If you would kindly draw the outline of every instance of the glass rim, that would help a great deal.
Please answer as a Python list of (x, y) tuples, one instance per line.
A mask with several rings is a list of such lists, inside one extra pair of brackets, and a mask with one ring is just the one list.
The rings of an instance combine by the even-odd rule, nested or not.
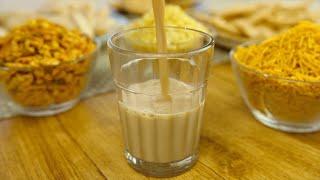
[(230, 51), (229, 56), (230, 59), (232, 64), (235, 64), (240, 67), (244, 69), (249, 72), (251, 72), (257, 75), (261, 76), (265, 78), (275, 79), (289, 82), (294, 83), (305, 83), (310, 84), (314, 83), (315, 84), (320, 83), (320, 81), (312, 81), (298, 80), (287, 78), (280, 77), (272, 74), (258, 71), (247, 67), (242, 64), (239, 63), (234, 56), (234, 55), (236, 51), (239, 47), (248, 47), (248, 46), (257, 44), (262, 41), (250, 41), (241, 44), (235, 47)]
[(156, 53), (146, 52), (140, 52), (121, 47), (115, 44), (113, 41), (115, 38), (120, 37), (125, 34), (131, 32), (139, 30), (148, 29), (154, 29), (155, 27), (153, 26), (151, 27), (141, 27), (126, 29), (113, 34), (112, 34), (108, 40), (107, 45), (108, 43), (108, 48), (110, 48), (118, 52), (118, 53), (135, 55), (136, 56), (154, 58), (170, 58), (179, 57), (187, 55), (191, 55), (198, 54), (207, 50), (211, 47), (214, 47), (215, 43), (214, 37), (208, 33), (198, 30), (191, 28), (186, 27), (170, 26), (166, 26), (163, 28), (168, 29), (172, 29), (185, 30), (193, 32), (200, 34), (209, 39), (208, 43), (205, 44), (198, 48), (191, 50), (187, 52), (168, 52), (162, 53), (154, 52)]
[(96, 46), (93, 51), (87, 54), (85, 54), (77, 58), (70, 61), (60, 62), (59, 64), (55, 65), (48, 65), (40, 66), (42, 65), (35, 67), (30, 66), (24, 67), (9, 67), (5, 65), (0, 63), (0, 70), (5, 71), (13, 70), (17, 70), (28, 71), (41, 68), (52, 68), (67, 64), (68, 65), (75, 63), (78, 63), (83, 61), (87, 59), (92, 56), (96, 55), (102, 46), (102, 44), (103, 44), (99, 38), (96, 38), (92, 41), (94, 42)]

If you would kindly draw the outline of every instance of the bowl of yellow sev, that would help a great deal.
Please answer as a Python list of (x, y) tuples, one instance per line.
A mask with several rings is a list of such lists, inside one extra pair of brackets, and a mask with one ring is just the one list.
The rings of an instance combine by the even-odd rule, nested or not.
[(89, 37), (76, 30), (69, 30), (61, 26), (42, 19), (30, 20), (24, 24), (13, 29), (5, 36), (0, 39), (0, 95), (1, 99), (6, 99), (21, 115), (38, 116), (44, 116), (51, 115), (66, 111), (74, 106), (79, 100), (83, 91), (86, 89), (91, 75), (91, 70), (96, 59), (97, 47), (97, 43), (93, 42)]
[(256, 119), (268, 126), (282, 131), (298, 133), (312, 132), (320, 130), (320, 25), (310, 22), (305, 21), (298, 24), (294, 27), (280, 34), (274, 36), (264, 41), (260, 42), (247, 43), (239, 46), (232, 50), (230, 54), (233, 68), (240, 90), (245, 102)]

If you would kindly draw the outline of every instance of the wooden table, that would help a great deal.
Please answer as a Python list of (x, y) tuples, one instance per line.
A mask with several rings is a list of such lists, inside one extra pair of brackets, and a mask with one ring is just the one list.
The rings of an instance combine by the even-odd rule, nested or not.
[[(123, 179), (149, 179), (136, 172), (127, 165), (123, 155), (123, 145), (117, 108), (115, 93), (109, 93), (92, 98), (81, 103), (73, 110), (54, 117), (42, 118), (33, 118), (19, 117), (0, 121), (0, 180), (15, 179)], [(201, 140), (200, 153), (200, 159), (194, 168), (188, 172), (173, 179), (175, 179), (297, 179), (320, 179), (320, 133), (308, 134), (287, 134), (265, 127), (254, 119), (242, 101), (235, 83), (229, 64), (215, 66), (209, 79), (208, 94)]]

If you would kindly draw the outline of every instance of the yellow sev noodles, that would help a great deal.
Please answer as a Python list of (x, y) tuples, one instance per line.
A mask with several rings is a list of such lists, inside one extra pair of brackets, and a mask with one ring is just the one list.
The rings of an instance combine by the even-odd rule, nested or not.
[(250, 68), (270, 74), (285, 78), (309, 81), (320, 81), (320, 25), (309, 22), (302, 22), (290, 30), (289, 30), (279, 35), (265, 41), (258, 45), (253, 45), (249, 47), (242, 47), (238, 48), (235, 57), (240, 63)]
[(234, 54), (235, 66), (235, 70), (245, 97), (252, 110), (261, 114), (269, 118), (287, 123), (298, 123), (307, 124), (320, 123), (320, 30), (320, 25), (309, 22), (302, 22), (291, 29), (278, 35), (266, 40), (259, 44), (246, 47), (238, 47)]
[(254, 45), (247, 47), (239, 47), (235, 54), (235, 58), (243, 65), (251, 69), (254, 69), (269, 74), (274, 75), (278, 77), (306, 81), (320, 81), (320, 25), (309, 22), (302, 22), (290, 30), (289, 30), (277, 36), (271, 38), (258, 45)]

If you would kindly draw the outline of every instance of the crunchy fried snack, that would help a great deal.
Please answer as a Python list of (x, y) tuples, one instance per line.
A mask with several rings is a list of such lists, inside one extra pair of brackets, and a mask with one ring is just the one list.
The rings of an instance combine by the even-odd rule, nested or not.
[(266, 115), (271, 114), (275, 117), (284, 121), (294, 123), (312, 123), (319, 120), (320, 108), (320, 64), (319, 60), (320, 52), (320, 25), (309, 22), (302, 22), (287, 31), (268, 39), (258, 44), (254, 44), (246, 47), (239, 46), (233, 55), (234, 61), (237, 65), (236, 71), (246, 93), (248, 99), (248, 103), (255, 109)]
[(0, 39), (0, 82), (12, 99), (19, 105), (31, 107), (44, 107), (54, 104), (58, 104), (70, 101), (78, 97), (86, 86), (88, 77), (88, 73), (94, 60), (93, 54), (96, 48), (96, 44), (90, 40), (90, 38), (77, 31), (70, 31), (63, 27), (44, 20), (32, 20), (23, 25), (12, 30), (4, 37)]
[(306, 0), (301, 2), (293, 4), (283, 3), (278, 2), (272, 3), (268, 3), (242, 4), (220, 11), (210, 12), (206, 14), (202, 14), (194, 11), (193, 15), (200, 20), (214, 26), (222, 37), (233, 39), (240, 42), (251, 40), (261, 40), (267, 38), (291, 27), (303, 20), (316, 21), (317, 17), (310, 11), (310, 7), (314, 0)]

